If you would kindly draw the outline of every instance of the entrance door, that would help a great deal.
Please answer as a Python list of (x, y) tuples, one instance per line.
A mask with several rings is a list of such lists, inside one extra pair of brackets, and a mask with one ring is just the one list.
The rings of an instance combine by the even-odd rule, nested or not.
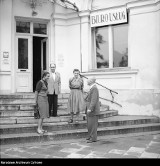
[(16, 91), (19, 92), (33, 92), (32, 83), (32, 63), (31, 59), (32, 55), (32, 38), (29, 36), (17, 36), (16, 39), (16, 63)]
[(47, 65), (48, 67), (48, 62), (47, 45), (48, 45), (47, 42), (47, 38), (43, 37), (39, 37), (35, 36), (33, 38), (33, 91), (35, 91), (37, 82), (41, 79), (43, 72), (43, 70), (47, 70), (48, 69)]
[(48, 62), (47, 49), (47, 38), (46, 38), (42, 40), (41, 43), (41, 58), (42, 62), (41, 60), (41, 66), (42, 72), (45, 70), (47, 70), (48, 63), (46, 62)]

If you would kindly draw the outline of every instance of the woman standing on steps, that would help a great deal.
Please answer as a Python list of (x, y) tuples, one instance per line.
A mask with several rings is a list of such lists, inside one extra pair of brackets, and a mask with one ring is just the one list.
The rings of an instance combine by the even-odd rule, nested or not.
[(48, 131), (43, 130), (42, 126), (44, 118), (49, 118), (49, 107), (47, 93), (48, 95), (48, 85), (47, 80), (48, 80), (50, 76), (49, 72), (45, 71), (44, 72), (42, 76), (42, 79), (41, 80), (37, 82), (35, 93), (35, 101), (39, 108), (40, 119), (38, 119), (38, 126), (37, 133), (42, 134)]
[(80, 71), (78, 69), (74, 69), (73, 71), (74, 77), (70, 78), (69, 81), (70, 95), (68, 100), (68, 104), (67, 109), (69, 113), (70, 111), (71, 116), (70, 121), (69, 119), (68, 123), (73, 123), (73, 119), (74, 115), (76, 115), (76, 119), (75, 119), (76, 121), (74, 122), (78, 123), (80, 112), (84, 112), (85, 106), (85, 104), (83, 96), (83, 89), (84, 83), (83, 85), (83, 80), (80, 76)]

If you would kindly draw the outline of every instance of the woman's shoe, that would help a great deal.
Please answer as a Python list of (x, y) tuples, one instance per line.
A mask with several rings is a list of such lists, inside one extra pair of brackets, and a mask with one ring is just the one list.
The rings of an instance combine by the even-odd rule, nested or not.
[(89, 143), (98, 142), (95, 140), (96, 141), (89, 140), (86, 142)]
[(44, 129), (40, 130), (45, 133), (49, 131), (46, 130), (42, 130)]
[(71, 119), (67, 122), (69, 123), (73, 123), (73, 119)]
[(79, 121), (75, 121), (76, 124), (79, 124)]
[(43, 134), (44, 132), (41, 130), (37, 130), (38, 135), (39, 134)]

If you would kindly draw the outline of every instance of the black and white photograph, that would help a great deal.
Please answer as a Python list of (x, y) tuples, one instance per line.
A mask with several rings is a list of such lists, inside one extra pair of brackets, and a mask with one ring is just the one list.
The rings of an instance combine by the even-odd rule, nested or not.
[(58, 159), (160, 159), (160, 0), (0, 0), (0, 153), (1, 165), (42, 165), (49, 160)]

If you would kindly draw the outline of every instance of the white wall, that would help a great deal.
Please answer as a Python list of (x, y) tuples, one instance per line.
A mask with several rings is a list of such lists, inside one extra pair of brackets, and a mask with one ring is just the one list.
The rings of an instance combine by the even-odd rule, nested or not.
[[(62, 88), (62, 92), (68, 92), (69, 90), (68, 81), (69, 83), (69, 78), (73, 76), (73, 69), (78, 68), (76, 69), (80, 69), (81, 68), (80, 47), (80, 23), (79, 18), (77, 13), (69, 11), (68, 10), (64, 11), (58, 10), (62, 13), (56, 13), (55, 14), (53, 17), (54, 24), (55, 44), (55, 63), (57, 64), (57, 68), (56, 70), (61, 73)], [(55, 10), (58, 12), (57, 9)]]
[[(128, 37), (129, 61), (131, 69), (125, 70), (124, 71), (116, 69), (108, 71), (97, 71), (87, 72), (83, 74), (89, 77), (94, 76), (97, 78), (97, 82), (109, 88), (118, 92), (118, 95), (115, 95), (115, 101), (121, 104), (122, 108), (112, 103), (101, 100), (102, 103), (110, 105), (110, 108), (119, 110), (119, 114), (124, 115), (155, 115), (160, 117), (160, 64), (159, 66), (160, 58), (160, 5), (159, 1), (154, 1), (151, 0), (147, 1), (130, 1), (126, 6), (129, 11), (129, 31)], [(106, 3), (109, 1), (104, 1), (94, 1), (93, 5), (97, 6), (99, 9), (107, 7), (116, 6), (124, 4), (125, 1), (113, 1)], [(100, 92), (100, 96), (107, 99), (111, 100), (111, 96), (108, 90), (98, 86)]]
[[(0, 45), (1, 49), (0, 56), (1, 54), (0, 59), (0, 69), (1, 73), (3, 71), (9, 71), (11, 70), (10, 66), (11, 67), (11, 36), (12, 20), (12, 1), (8, 0), (4, 0), (6, 1), (1, 1), (1, 14), (0, 18), (1, 22), (1, 32), (0, 30), (1, 41)], [(9, 56), (8, 58), (4, 58), (3, 55), (4, 52), (8, 52)]]
[(98, 0), (93, 0), (92, 5), (92, 10), (95, 10), (100, 9), (113, 7), (118, 6), (124, 5), (129, 2), (133, 2), (138, 0), (111, 0), (113, 1), (109, 0), (100, 0), (96, 1)]
[[(1, 0), (0, 3), (0, 93), (7, 93), (11, 92), (11, 58), (12, 54), (11, 49), (11, 37), (12, 19), (12, 1), (8, 0)], [(4, 52), (6, 52), (8, 55), (9, 56), (5, 58), (4, 56)]]
[(129, 30), (129, 55), (131, 58), (130, 63), (131, 61), (131, 67), (134, 69), (139, 69), (139, 72), (137, 76), (136, 88), (139, 89), (160, 89), (160, 67), (159, 63), (160, 61), (160, 53), (159, 49), (160, 43), (160, 35), (159, 30), (160, 26), (158, 16), (160, 13), (160, 11), (157, 10), (159, 5), (154, 5), (152, 6), (144, 6), (136, 8), (130, 8)]
[(37, 18), (46, 19), (50, 19), (51, 17), (51, 15), (53, 11), (53, 3), (50, 2), (46, 0), (47, 1), (43, 1), (46, 2), (39, 5), (38, 4), (36, 8), (35, 9), (35, 10), (38, 14), (36, 16), (32, 16), (32, 10), (30, 6), (29, 5), (29, 1), (13, 0), (14, 6), (13, 4), (14, 12), (14, 16), (28, 17)]

